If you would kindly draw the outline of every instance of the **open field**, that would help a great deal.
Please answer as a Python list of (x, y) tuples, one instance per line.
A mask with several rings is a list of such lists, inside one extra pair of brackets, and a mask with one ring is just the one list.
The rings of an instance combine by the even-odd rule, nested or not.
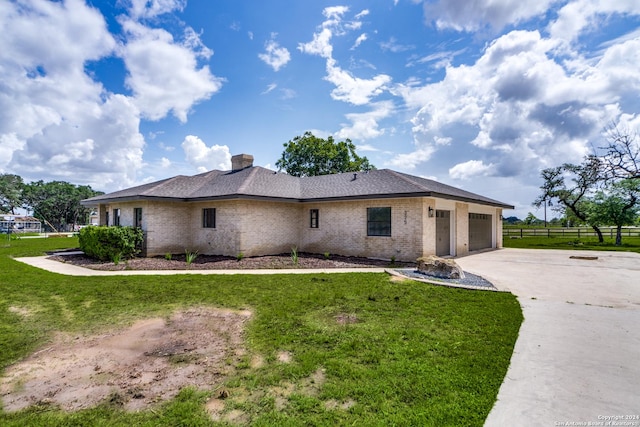
[(605, 237), (604, 242), (599, 244), (597, 237), (584, 237), (580, 238), (574, 237), (568, 237), (539, 235), (535, 236), (531, 235), (520, 238), (516, 236), (505, 236), (503, 239), (503, 246), (507, 248), (553, 249), (580, 250), (594, 250), (619, 251), (640, 252), (640, 237), (631, 237), (623, 236), (621, 246), (615, 246), (615, 234), (613, 238)]
[[(410, 281), (395, 281), (385, 274), (362, 273), (346, 274), (198, 276), (183, 275), (165, 276), (69, 277), (53, 274), (13, 261), (10, 257), (41, 255), (44, 250), (77, 246), (76, 238), (20, 239), (0, 246), (0, 367), (3, 371), (39, 349), (53, 347), (60, 334), (71, 337), (100, 336), (128, 327), (144, 319), (167, 319), (177, 312), (194, 309), (219, 309), (252, 314), (242, 330), (242, 351), (227, 359), (219, 381), (202, 388), (188, 387), (172, 398), (136, 412), (126, 412), (126, 396), (112, 394), (97, 406), (67, 413), (48, 401), (17, 412), (0, 411), (0, 423), (4, 426), (46, 425), (170, 426), (245, 425), (452, 425), (481, 426), (491, 409), (507, 369), (522, 319), (521, 308), (512, 294), (495, 292), (478, 292), (427, 285)], [(188, 358), (173, 361), (179, 364), (190, 363)]]
[[(503, 236), (505, 237), (556, 237), (580, 239), (594, 237), (598, 237), (592, 227), (585, 226), (575, 227), (550, 227), (511, 225), (505, 225), (503, 228)], [(629, 237), (636, 238), (640, 237), (640, 227), (622, 227), (621, 234), (623, 239)], [(615, 239), (617, 231), (617, 227), (599, 227), (602, 233), (604, 238)]]

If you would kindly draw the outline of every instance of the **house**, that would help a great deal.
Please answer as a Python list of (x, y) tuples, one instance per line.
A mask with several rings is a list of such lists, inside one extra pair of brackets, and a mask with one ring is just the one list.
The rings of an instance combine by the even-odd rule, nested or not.
[(202, 254), (237, 256), (255, 256), (290, 252), (293, 246), (302, 252), (321, 253), (413, 261), (422, 255), (463, 256), (471, 251), (502, 247), (502, 211), (514, 206), (434, 181), (386, 169), (308, 177), (296, 177), (255, 166), (251, 155), (241, 154), (232, 157), (232, 171), (214, 170), (194, 176), (179, 176), (83, 200), (82, 204), (97, 209), (100, 225), (124, 225), (142, 227), (145, 236), (144, 251), (147, 257), (195, 250)]
[(7, 233), (41, 233), (42, 229), (42, 225), (41, 221), (34, 217), (26, 215), (0, 215), (0, 234)]

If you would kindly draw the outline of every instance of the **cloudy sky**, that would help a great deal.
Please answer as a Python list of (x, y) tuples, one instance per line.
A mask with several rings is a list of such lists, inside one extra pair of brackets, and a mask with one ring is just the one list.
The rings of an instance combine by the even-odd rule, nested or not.
[(377, 1), (229, 0), (2, 0), (0, 10), (0, 173), (15, 173), (27, 180), (62, 180), (107, 192), (180, 174), (191, 175), (210, 169), (228, 169), (232, 154), (253, 154), (256, 165), (274, 168), (286, 142), (308, 130), (321, 137), (350, 138), (377, 168), (389, 168), (437, 180), (516, 205), (515, 211), (505, 213), (523, 217), (530, 211), (542, 215), (530, 205), (538, 193), (540, 169), (566, 162), (579, 162), (591, 149), (602, 145), (604, 127), (615, 122), (629, 129), (640, 129), (640, 0), (381, 0)]

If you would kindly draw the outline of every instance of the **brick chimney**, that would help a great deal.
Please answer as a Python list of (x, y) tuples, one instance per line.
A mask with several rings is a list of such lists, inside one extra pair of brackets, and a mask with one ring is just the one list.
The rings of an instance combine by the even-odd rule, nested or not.
[(252, 155), (246, 154), (238, 154), (231, 157), (232, 167), (232, 171), (238, 171), (253, 166), (253, 161), (254, 159)]

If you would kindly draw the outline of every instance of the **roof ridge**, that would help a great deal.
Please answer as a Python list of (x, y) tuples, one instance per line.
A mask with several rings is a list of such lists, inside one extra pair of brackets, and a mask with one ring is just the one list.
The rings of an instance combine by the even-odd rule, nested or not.
[(190, 190), (189, 195), (191, 195), (199, 190), (208, 183), (211, 178), (220, 175), (221, 171), (213, 169), (204, 173), (203, 173), (187, 177), (190, 178), (200, 177), (202, 178), (202, 182), (198, 185), (191, 191)]
[(174, 181), (181, 177), (185, 176), (183, 175), (176, 175), (178, 176), (171, 177), (161, 181), (157, 182), (157, 185), (151, 186), (147, 189), (145, 191), (141, 192), (142, 196), (147, 194), (151, 191), (154, 191), (165, 186), (169, 183)]
[(381, 169), (389, 172), (391, 172), (390, 173), (406, 182), (411, 184), (427, 192), (433, 192), (433, 190), (426, 187), (419, 183), (412, 180), (404, 174), (393, 170), (391, 169)]
[(258, 172), (259, 167), (253, 166), (250, 168), (252, 169), (249, 174), (238, 188), (237, 192), (240, 194), (244, 192), (249, 185), (253, 179), (254, 177)]

